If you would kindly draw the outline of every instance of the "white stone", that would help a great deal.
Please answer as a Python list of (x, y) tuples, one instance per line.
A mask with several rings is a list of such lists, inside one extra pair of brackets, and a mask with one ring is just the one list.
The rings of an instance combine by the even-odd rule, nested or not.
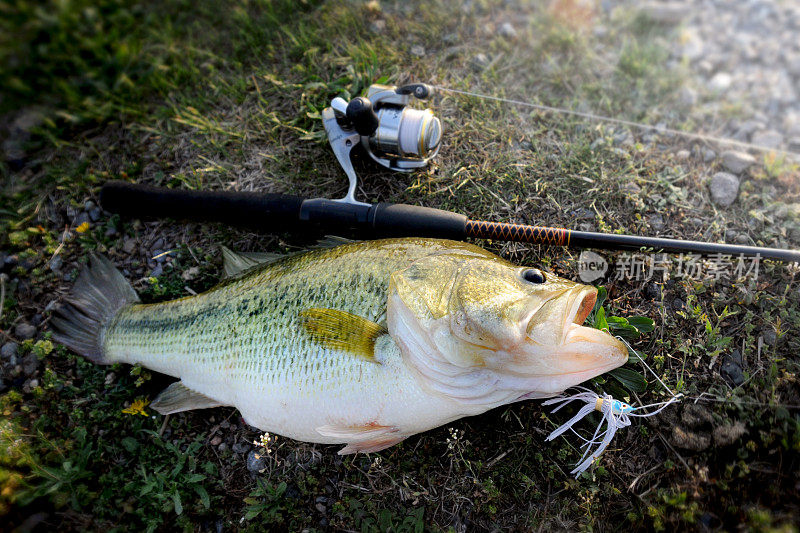
[(743, 152), (729, 150), (722, 153), (722, 164), (725, 169), (735, 174), (739, 174), (745, 171), (756, 162), (755, 158), (751, 155)]

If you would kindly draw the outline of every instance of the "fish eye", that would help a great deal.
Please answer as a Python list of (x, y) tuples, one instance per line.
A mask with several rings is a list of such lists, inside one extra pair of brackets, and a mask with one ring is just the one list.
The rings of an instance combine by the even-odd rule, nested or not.
[(543, 273), (537, 269), (532, 268), (522, 271), (522, 278), (528, 282), (536, 284), (540, 284), (545, 283), (546, 279)]

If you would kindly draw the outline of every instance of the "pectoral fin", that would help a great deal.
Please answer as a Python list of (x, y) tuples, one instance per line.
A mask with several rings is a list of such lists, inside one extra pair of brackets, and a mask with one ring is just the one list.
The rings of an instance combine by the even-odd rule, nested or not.
[(362, 317), (343, 311), (333, 309), (313, 308), (300, 312), (301, 324), (314, 341), (326, 348), (346, 351), (376, 363), (374, 351), (376, 340), (382, 335), (388, 333), (385, 327)]
[(225, 405), (217, 401), (187, 387), (181, 382), (176, 382), (167, 387), (149, 406), (163, 415), (171, 414), (194, 409), (212, 408)]
[(326, 437), (338, 438), (348, 443), (338, 454), (342, 455), (360, 452), (369, 453), (380, 451), (404, 440), (407, 436), (399, 433), (399, 428), (392, 426), (385, 426), (370, 423), (363, 425), (346, 426), (328, 425), (316, 428), (317, 432)]

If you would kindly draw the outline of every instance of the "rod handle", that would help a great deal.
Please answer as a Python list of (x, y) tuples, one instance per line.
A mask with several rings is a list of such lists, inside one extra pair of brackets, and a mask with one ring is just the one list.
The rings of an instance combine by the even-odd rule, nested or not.
[(110, 181), (103, 185), (100, 192), (100, 204), (108, 211), (133, 218), (168, 218), (204, 222), (213, 221), (271, 231), (286, 229), (296, 225), (304, 198), (292, 195), (228, 191), (197, 191), (165, 188), (142, 184), (134, 184), (122, 181)]

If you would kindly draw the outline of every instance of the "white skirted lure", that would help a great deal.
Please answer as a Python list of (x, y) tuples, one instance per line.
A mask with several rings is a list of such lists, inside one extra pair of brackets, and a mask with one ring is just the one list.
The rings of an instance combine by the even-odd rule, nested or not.
[[(582, 401), (586, 403), (572, 418), (551, 433), (546, 440), (550, 441), (570, 430), (585, 442), (582, 446), (584, 453), (577, 465), (571, 472), (576, 478), (590, 467), (593, 462), (600, 456), (610, 443), (617, 430), (631, 425), (631, 417), (648, 417), (656, 414), (671, 404), (679, 400), (682, 394), (674, 395), (669, 401), (635, 407), (615, 399), (611, 395), (605, 394), (601, 396), (590, 390), (582, 387), (576, 387), (583, 391), (572, 395), (562, 395), (543, 402), (545, 406), (558, 404), (552, 412), (554, 413), (573, 401)], [(591, 439), (586, 439), (572, 429), (574, 425), (593, 411), (601, 412), (603, 419), (595, 431)], [(642, 409), (661, 406), (658, 410), (648, 413), (634, 413)], [(605, 422), (606, 428), (602, 430)]]

